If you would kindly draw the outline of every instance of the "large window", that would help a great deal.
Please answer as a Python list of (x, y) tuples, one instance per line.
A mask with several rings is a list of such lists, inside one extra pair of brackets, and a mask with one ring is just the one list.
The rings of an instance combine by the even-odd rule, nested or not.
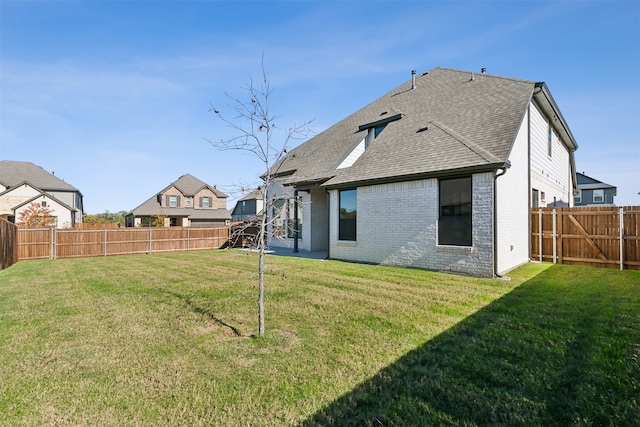
[[(272, 202), (272, 233), (274, 237), (280, 237), (295, 238), (295, 201), (293, 197), (289, 199), (277, 199)], [(302, 207), (300, 201), (298, 204), (298, 238), (302, 240)]]
[(278, 199), (273, 201), (272, 206), (272, 233), (274, 237), (284, 237), (286, 234), (286, 213), (284, 208), (285, 206), (285, 199)]
[(438, 245), (472, 246), (472, 181), (471, 177), (463, 177), (465, 178), (445, 179), (439, 181), (439, 192), (440, 208), (438, 232)]
[(339, 240), (356, 241), (357, 223), (357, 190), (343, 190), (339, 192)]
[[(288, 202), (288, 217), (287, 238), (295, 238), (296, 221), (295, 212), (296, 207), (295, 198), (291, 198)], [(298, 214), (297, 220), (298, 239), (302, 239), (302, 207), (300, 201), (299, 201), (297, 206)]]
[(179, 207), (180, 205), (180, 200), (179, 196), (175, 195), (170, 195), (168, 196), (167, 197), (167, 205), (170, 207)]

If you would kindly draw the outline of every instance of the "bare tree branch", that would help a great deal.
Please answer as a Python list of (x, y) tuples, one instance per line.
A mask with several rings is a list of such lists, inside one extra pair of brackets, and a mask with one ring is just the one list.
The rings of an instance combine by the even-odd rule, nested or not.
[[(235, 136), (217, 141), (203, 138), (216, 149), (224, 151), (232, 150), (245, 151), (257, 157), (262, 163), (264, 167), (263, 184), (259, 189), (262, 201), (263, 213), (258, 219), (258, 230), (255, 243), (259, 255), (258, 270), (259, 291), (258, 304), (259, 336), (264, 336), (264, 261), (267, 242), (267, 228), (269, 221), (267, 213), (273, 206), (268, 199), (269, 191), (286, 155), (292, 141), (309, 137), (312, 133), (309, 127), (310, 121), (284, 129), (279, 128), (275, 123), (279, 116), (271, 116), (270, 105), (270, 99), (272, 92), (265, 68), (263, 54), (261, 64), (262, 68), (262, 80), (260, 85), (256, 86), (252, 79), (244, 89), (249, 98), (240, 98), (224, 92), (229, 103), (226, 110), (217, 107), (211, 104), (209, 110), (223, 123), (232, 130)], [(277, 146), (274, 142), (274, 134), (277, 130), (284, 135)]]

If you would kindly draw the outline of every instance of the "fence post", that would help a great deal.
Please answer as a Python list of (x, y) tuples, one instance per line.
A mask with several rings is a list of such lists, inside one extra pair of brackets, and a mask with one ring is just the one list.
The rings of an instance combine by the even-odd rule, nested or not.
[(555, 208), (554, 208), (552, 214), (553, 212), (553, 228), (552, 232), (553, 234), (553, 263), (555, 264), (557, 261), (557, 246), (556, 248), (557, 242), (557, 212)]
[(107, 254), (107, 229), (105, 225), (104, 234), (104, 255), (106, 258)]
[(187, 251), (191, 250), (190, 249), (190, 227), (187, 227)]
[(149, 254), (153, 253), (152, 252), (152, 227), (149, 227)]
[(538, 219), (539, 223), (539, 261), (542, 262), (543, 260), (543, 229), (542, 231), (543, 221), (542, 219), (543, 211), (541, 207), (539, 210), (539, 215)]
[(56, 242), (55, 241), (56, 236), (54, 227), (50, 227), (51, 233), (51, 242), (50, 251), (51, 259), (55, 259), (57, 254)]
[(622, 206), (619, 210), (619, 228), (620, 250), (620, 270), (623, 271), (624, 269), (624, 212)]

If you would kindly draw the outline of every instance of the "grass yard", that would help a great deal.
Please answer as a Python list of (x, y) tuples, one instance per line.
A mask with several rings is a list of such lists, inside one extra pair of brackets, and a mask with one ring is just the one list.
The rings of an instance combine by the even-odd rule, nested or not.
[(95, 258), (24, 261), (0, 272), (0, 426), (79, 425), (124, 426), (232, 425), (237, 426), (323, 425), (386, 426), (431, 425), (538, 425), (543, 426), (640, 425), (640, 272), (531, 263), (511, 273), (511, 282), (465, 277), (415, 270), (268, 255), (265, 304), (266, 338), (256, 338), (257, 322), (256, 255), (234, 250), (221, 250)]

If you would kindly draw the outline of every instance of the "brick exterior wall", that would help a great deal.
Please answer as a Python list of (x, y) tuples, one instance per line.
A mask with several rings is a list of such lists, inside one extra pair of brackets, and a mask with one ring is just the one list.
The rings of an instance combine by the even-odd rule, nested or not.
[(377, 264), (412, 267), (466, 274), (482, 277), (493, 277), (493, 173), (473, 175), (472, 247), (437, 246), (438, 198), (438, 179), (433, 179), (360, 187), (357, 196), (357, 242), (338, 242), (338, 190), (330, 191), (331, 216), (330, 221), (330, 258)]

